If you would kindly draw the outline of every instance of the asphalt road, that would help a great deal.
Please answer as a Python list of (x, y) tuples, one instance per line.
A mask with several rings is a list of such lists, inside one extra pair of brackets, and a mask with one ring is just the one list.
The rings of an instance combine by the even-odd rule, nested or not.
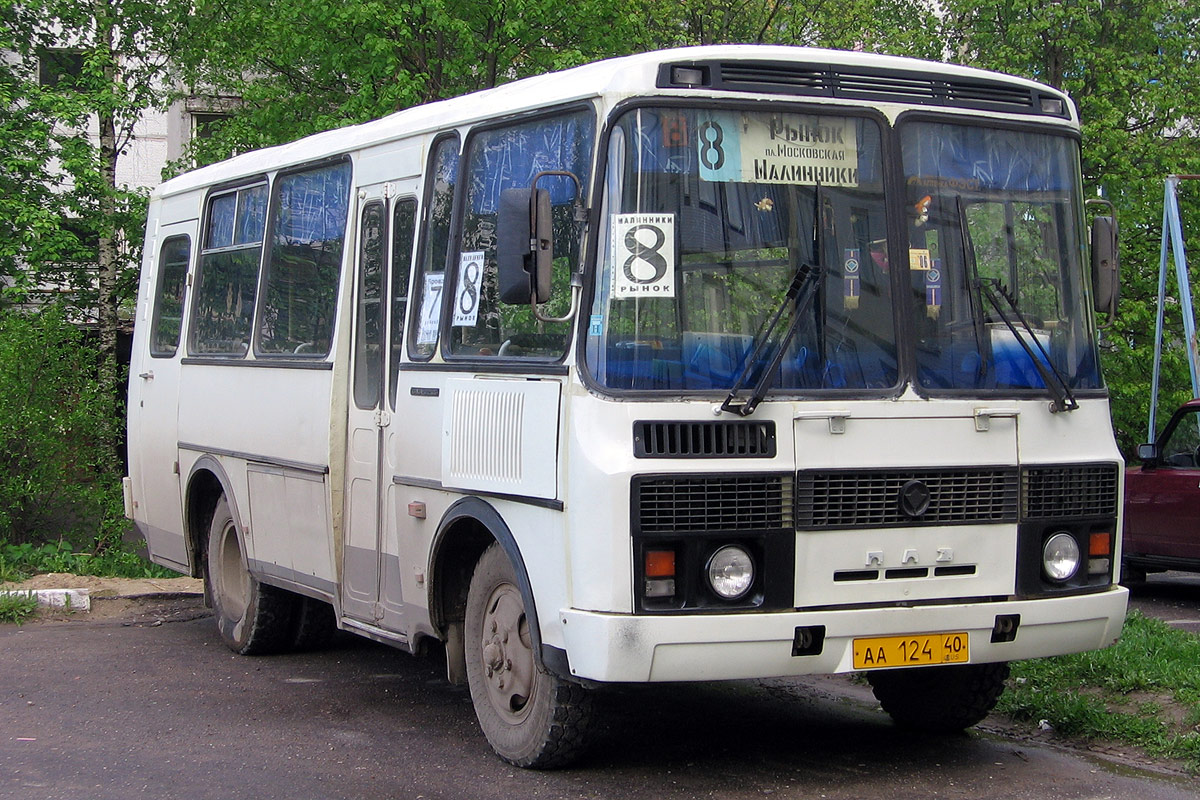
[(916, 737), (894, 728), (884, 714), (853, 697), (866, 689), (818, 680), (642, 687), (614, 692), (606, 701), (610, 726), (592, 754), (576, 769), (542, 774), (512, 769), (495, 758), (477, 730), (466, 691), (446, 684), (438, 655), (418, 658), (348, 636), (326, 652), (263, 658), (235, 657), (221, 645), (212, 622), (191, 600), (191, 606), (128, 614), (127, 619), (0, 627), (0, 796), (3, 800), (226, 798), (321, 800), (325, 798), (622, 798), (936, 798), (1145, 798), (1200, 798), (1198, 782), (1117, 768), (1087, 756), (976, 732), (953, 737)]
[(1178, 629), (1200, 634), (1200, 574), (1171, 571), (1171, 572), (1150, 574), (1145, 582), (1131, 584), (1130, 607), (1138, 609), (1147, 615), (1159, 618)]

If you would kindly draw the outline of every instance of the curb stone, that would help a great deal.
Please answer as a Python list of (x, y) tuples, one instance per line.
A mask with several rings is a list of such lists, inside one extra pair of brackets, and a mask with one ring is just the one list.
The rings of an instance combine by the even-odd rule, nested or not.
[(0, 595), (32, 597), (36, 599), (39, 607), (61, 609), (86, 612), (91, 610), (91, 602), (90, 589), (39, 589), (37, 590), (11, 590), (0, 592)]

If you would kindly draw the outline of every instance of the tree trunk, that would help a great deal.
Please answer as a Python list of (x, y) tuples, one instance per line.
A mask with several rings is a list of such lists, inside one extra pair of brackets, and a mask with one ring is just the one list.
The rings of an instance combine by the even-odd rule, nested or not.
[[(98, 110), (99, 134), (99, 164), (101, 183), (99, 202), (99, 218), (102, 226), (98, 236), (97, 321), (100, 349), (99, 381), (106, 402), (111, 402), (106, 433), (113, 455), (117, 455), (120, 440), (117, 420), (121, 377), (117, 351), (119, 328), (117, 286), (121, 254), (115, 231), (118, 150), (115, 115), (111, 107), (102, 106)], [(118, 33), (104, 0), (95, 0), (93, 6), (96, 24), (96, 48), (103, 48), (105, 84), (115, 88), (120, 80), (116, 37)]]

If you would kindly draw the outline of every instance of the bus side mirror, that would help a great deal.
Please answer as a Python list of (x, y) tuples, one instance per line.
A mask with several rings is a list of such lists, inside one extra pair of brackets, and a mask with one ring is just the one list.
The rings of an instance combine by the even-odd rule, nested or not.
[(545, 303), (550, 299), (553, 249), (551, 205), (549, 191), (524, 188), (502, 190), (497, 219), (497, 251), (499, 300), (507, 304), (528, 305), (532, 302)]
[(1137, 450), (1137, 457), (1148, 466), (1152, 466), (1158, 461), (1159, 455), (1157, 445), (1153, 443), (1139, 444)]
[(1112, 216), (1098, 216), (1093, 219), (1091, 229), (1091, 258), (1092, 280), (1096, 313), (1106, 314), (1110, 321), (1115, 317), (1120, 292), (1119, 279), (1119, 257), (1116, 219)]

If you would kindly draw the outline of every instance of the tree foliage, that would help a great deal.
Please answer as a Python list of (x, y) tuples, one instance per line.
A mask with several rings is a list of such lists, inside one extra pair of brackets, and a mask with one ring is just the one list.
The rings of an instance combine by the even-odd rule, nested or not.
[(113, 479), (118, 467), (108, 440), (111, 400), (105, 395), (98, 380), (99, 351), (59, 308), (52, 307), (38, 314), (0, 310), (0, 418), (5, 422), (0, 428), (0, 543), (18, 544), (60, 537), (76, 545), (102, 549), (120, 540), (121, 502), (119, 482)]

